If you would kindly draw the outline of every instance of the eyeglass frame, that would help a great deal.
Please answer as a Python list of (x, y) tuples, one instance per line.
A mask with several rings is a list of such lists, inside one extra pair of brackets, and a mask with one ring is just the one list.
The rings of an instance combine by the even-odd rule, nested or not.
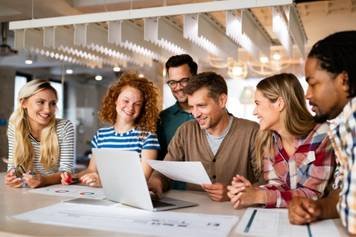
[(185, 77), (187, 78), (182, 78), (179, 80), (170, 80), (166, 82), (169, 87), (172, 88), (176, 88), (179, 83), (182, 87), (186, 86), (190, 79), (189, 77)]

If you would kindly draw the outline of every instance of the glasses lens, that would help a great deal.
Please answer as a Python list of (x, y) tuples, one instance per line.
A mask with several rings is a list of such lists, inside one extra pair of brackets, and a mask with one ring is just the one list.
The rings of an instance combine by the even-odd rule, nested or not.
[(172, 80), (171, 80), (166, 83), (172, 88), (176, 87), (179, 84), (184, 87), (185, 86), (186, 86), (189, 80), (189, 78), (183, 78), (178, 81)]
[(181, 85), (186, 86), (189, 80), (189, 78), (184, 78), (179, 81)]
[(167, 83), (169, 87), (175, 87), (177, 84), (177, 82), (172, 80), (170, 81), (167, 82)]

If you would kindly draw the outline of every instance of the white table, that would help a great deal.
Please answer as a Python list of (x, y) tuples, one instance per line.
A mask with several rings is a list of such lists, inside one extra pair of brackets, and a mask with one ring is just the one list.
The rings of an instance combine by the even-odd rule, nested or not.
[[(0, 236), (135, 236), (125, 233), (110, 232), (88, 229), (64, 227), (60, 226), (48, 225), (32, 223), (11, 218), (13, 215), (51, 205), (71, 198), (44, 195), (28, 192), (28, 189), (24, 188), (10, 188), (4, 185), (4, 174), (0, 174)], [(242, 217), (244, 210), (234, 210), (229, 202), (220, 203), (211, 201), (208, 197), (206, 193), (202, 192), (186, 191), (180, 191), (172, 190), (166, 196), (199, 203), (199, 206), (174, 210), (177, 212), (185, 212), (210, 214), (235, 215)], [(341, 236), (347, 236), (339, 220), (334, 220), (338, 227)], [(232, 231), (231, 236), (238, 236), (236, 232)]]

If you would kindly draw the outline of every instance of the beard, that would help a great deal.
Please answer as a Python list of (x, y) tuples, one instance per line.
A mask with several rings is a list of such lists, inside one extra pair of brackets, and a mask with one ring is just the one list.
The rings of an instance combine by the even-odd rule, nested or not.
[(315, 115), (313, 118), (316, 123), (322, 123), (326, 122), (329, 118), (329, 115), (325, 114), (318, 114), (320, 115)]

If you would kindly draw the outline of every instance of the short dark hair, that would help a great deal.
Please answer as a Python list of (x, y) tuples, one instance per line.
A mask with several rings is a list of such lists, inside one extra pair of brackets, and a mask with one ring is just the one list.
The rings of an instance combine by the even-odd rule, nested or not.
[(309, 58), (316, 58), (320, 63), (320, 68), (330, 73), (334, 74), (338, 74), (344, 72), (348, 73), (348, 83), (349, 87), (348, 96), (350, 98), (355, 97), (356, 91), (356, 62), (355, 64), (356, 56), (356, 31), (342, 31), (330, 35), (314, 44), (311, 50), (308, 55)]
[(204, 72), (198, 74), (194, 76), (189, 80), (187, 85), (184, 87), (183, 92), (188, 95), (191, 95), (198, 90), (202, 88), (207, 88), (209, 91), (209, 96), (214, 99), (217, 100), (221, 94), (228, 94), (227, 84), (222, 76), (213, 72)]
[(180, 55), (175, 55), (170, 57), (167, 61), (165, 65), (167, 74), (170, 67), (177, 67), (187, 64), (190, 70), (190, 72), (192, 75), (196, 75), (198, 67), (197, 64), (190, 55), (186, 54), (182, 54)]

